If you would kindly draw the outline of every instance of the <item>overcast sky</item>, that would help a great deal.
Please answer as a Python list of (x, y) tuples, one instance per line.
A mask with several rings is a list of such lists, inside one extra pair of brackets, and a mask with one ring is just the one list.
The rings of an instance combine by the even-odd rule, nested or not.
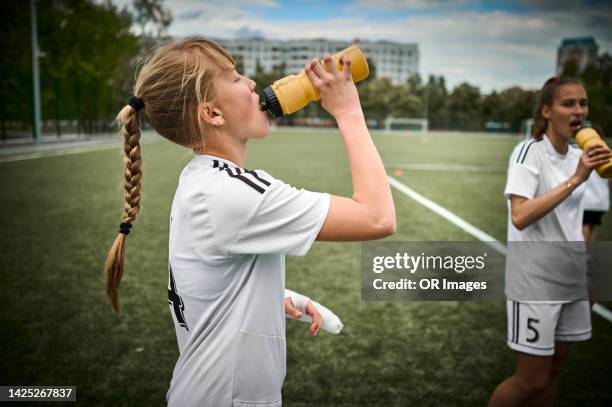
[[(464, 80), (477, 85), (485, 92), (517, 85), (527, 88), (539, 88), (545, 79), (555, 74), (556, 52), (563, 38), (572, 37), (593, 36), (600, 47), (600, 52), (612, 53), (612, 0), (581, 1), (573, 0), (498, 1), (392, 0), (323, 1), (267, 0), (166, 0), (166, 5), (172, 10), (174, 20), (168, 31), (174, 36), (199, 35), (220, 38), (235, 38), (255, 35), (273, 39), (310, 38), (384, 40), (418, 44), (420, 55), (419, 73), (425, 77), (430, 74), (443, 75), (451, 88)], [(131, 4), (131, 0), (112, 0), (119, 6)]]

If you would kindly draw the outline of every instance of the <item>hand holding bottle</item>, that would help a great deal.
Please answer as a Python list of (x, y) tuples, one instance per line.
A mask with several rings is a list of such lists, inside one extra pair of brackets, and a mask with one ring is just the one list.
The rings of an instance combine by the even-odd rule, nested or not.
[[(589, 168), (595, 168), (601, 177), (606, 178), (612, 178), (612, 160), (609, 155), (610, 150), (599, 134), (588, 124), (579, 129), (576, 133), (575, 138), (581, 149), (585, 151), (581, 160), (581, 164), (588, 167), (595, 160), (600, 159)], [(606, 156), (605, 152), (609, 152)]]
[[(278, 117), (291, 114), (299, 110), (308, 105), (312, 101), (320, 100), (321, 95), (304, 69), (295, 75), (289, 75), (276, 81), (271, 85), (263, 89), (263, 100), (260, 104), (260, 109), (267, 111), (273, 117)], [(334, 63), (317, 61), (318, 66), (325, 68), (320, 71), (326, 71), (332, 73), (345, 71), (347, 62), (350, 72), (350, 77), (354, 83), (364, 79), (369, 75), (369, 70), (366, 58), (362, 51), (356, 45), (352, 45), (328, 58)], [(310, 69), (314, 68), (314, 63), (311, 62), (305, 65)], [(335, 65), (332, 71), (331, 65)], [(319, 73), (318, 78), (322, 75)]]
[(337, 120), (348, 114), (363, 114), (361, 108), (358, 93), (355, 85), (351, 77), (351, 61), (343, 58), (343, 67), (342, 71), (338, 70), (330, 55), (326, 54), (323, 60), (323, 65), (315, 59), (306, 64), (305, 69), (308, 78), (319, 93), (321, 97), (322, 106)]
[(610, 163), (612, 159), (612, 153), (606, 146), (598, 144), (591, 144), (584, 150), (576, 170), (575, 176), (578, 183), (585, 182), (593, 169), (598, 169)]

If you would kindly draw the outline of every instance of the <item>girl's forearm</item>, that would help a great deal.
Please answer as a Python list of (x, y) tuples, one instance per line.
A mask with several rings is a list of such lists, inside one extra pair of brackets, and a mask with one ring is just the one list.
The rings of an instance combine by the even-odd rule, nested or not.
[(337, 118), (338, 126), (343, 139), (348, 158), (352, 180), (353, 192), (352, 199), (383, 217), (395, 219), (395, 210), (386, 172), (382, 161), (370, 134), (363, 114), (361, 110), (355, 110)]
[(556, 187), (542, 195), (532, 199), (527, 199), (517, 205), (512, 204), (512, 221), (516, 228), (521, 230), (534, 223), (549, 213), (569, 196), (581, 183), (577, 176), (572, 176), (569, 180)]

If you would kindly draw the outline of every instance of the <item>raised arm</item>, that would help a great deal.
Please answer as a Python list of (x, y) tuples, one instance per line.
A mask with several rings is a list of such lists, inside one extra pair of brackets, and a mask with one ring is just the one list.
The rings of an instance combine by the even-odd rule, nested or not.
[(593, 169), (609, 161), (612, 157), (612, 153), (600, 145), (587, 148), (583, 153), (575, 173), (570, 179), (542, 195), (532, 199), (515, 195), (510, 195), (511, 213), (512, 224), (518, 229), (521, 230), (536, 222), (550, 212), (570, 195), (573, 190), (588, 179), (590, 174)]
[(352, 241), (378, 239), (393, 234), (396, 228), (395, 209), (384, 166), (367, 128), (356, 87), (351, 79), (350, 61), (344, 60), (344, 71), (338, 71), (330, 56), (326, 54), (324, 61), (326, 69), (317, 61), (312, 61), (306, 65), (305, 69), (308, 76), (321, 95), (322, 106), (335, 118), (346, 149), (352, 178), (353, 194), (351, 198), (336, 196), (331, 196), (331, 205), (326, 219), (316, 240), (325, 241)]

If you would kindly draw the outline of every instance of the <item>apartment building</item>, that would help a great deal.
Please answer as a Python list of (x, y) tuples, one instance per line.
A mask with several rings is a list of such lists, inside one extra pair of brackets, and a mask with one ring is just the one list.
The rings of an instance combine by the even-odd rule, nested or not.
[(255, 74), (258, 63), (264, 70), (270, 70), (275, 66), (285, 65), (285, 74), (297, 73), (301, 70), (306, 62), (313, 58), (320, 58), (325, 52), (333, 54), (345, 48), (351, 44), (356, 44), (363, 50), (367, 58), (375, 65), (377, 77), (385, 77), (390, 79), (394, 84), (403, 83), (412, 75), (418, 73), (419, 59), (418, 45), (413, 43), (400, 43), (388, 41), (368, 41), (356, 40), (351, 42), (334, 40), (318, 39), (289, 40), (285, 41), (256, 38), (241, 38), (237, 39), (216, 39), (219, 43), (229, 50), (236, 59), (241, 61), (246, 76)]

